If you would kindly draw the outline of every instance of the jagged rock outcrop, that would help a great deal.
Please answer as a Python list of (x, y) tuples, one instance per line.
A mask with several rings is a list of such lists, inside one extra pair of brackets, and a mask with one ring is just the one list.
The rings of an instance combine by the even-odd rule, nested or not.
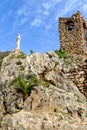
[[(76, 60), (76, 56), (75, 55), (75, 60), (71, 60), (73, 59), (72, 57), (68, 57), (68, 59), (59, 58), (59, 56), (54, 52), (49, 52), (45, 54), (41, 54), (35, 53), (31, 55), (26, 56), (24, 59), (15, 57), (12, 53), (7, 57), (3, 59), (2, 68), (1, 67), (0, 78), (0, 130), (74, 130), (86, 130), (87, 128), (87, 103), (86, 98), (79, 90), (74, 81), (69, 79), (70, 70), (74, 68), (78, 68), (78, 64), (80, 64), (85, 61), (84, 60), (80, 62), (80, 60)], [(30, 95), (24, 100), (23, 93), (23, 92), (19, 90), (17, 85), (13, 84), (11, 84), (13, 80), (14, 79), (19, 76), (23, 76), (26, 81), (28, 81), (26, 77), (31, 74), (37, 75), (36, 76), (38, 80), (43, 80), (50, 83), (50, 87), (46, 87), (43, 83), (43, 85), (35, 86)]]

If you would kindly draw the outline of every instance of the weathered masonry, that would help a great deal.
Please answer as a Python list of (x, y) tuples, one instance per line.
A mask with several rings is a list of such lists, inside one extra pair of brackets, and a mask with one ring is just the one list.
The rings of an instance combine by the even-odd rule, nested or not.
[(80, 12), (78, 11), (69, 18), (59, 18), (59, 25), (60, 41), (60, 45), (61, 49), (66, 51), (70, 53), (78, 53), (82, 54), (87, 53), (87, 23), (83, 18)]
[(70, 68), (69, 72), (67, 73), (68, 72), (65, 73), (69, 79), (73, 81), (79, 89), (86, 97), (87, 99), (87, 58), (86, 57), (82, 57), (81, 60), (79, 59), (80, 60), (77, 66), (78, 67), (74, 67)]
[[(66, 51), (70, 54), (71, 54), (72, 59), (75, 59), (76, 57), (76, 56), (81, 58), (78, 59), (77, 57), (78, 60), (78, 64), (76, 59), (77, 67), (73, 67), (68, 71), (70, 72), (66, 72), (67, 77), (75, 83), (76, 85), (87, 98), (87, 23), (83, 18), (80, 12), (78, 11), (74, 14), (69, 18), (59, 18), (59, 24), (60, 40), (60, 44), (61, 50), (65, 50)], [(81, 55), (76, 55), (76, 54), (80, 54)]]

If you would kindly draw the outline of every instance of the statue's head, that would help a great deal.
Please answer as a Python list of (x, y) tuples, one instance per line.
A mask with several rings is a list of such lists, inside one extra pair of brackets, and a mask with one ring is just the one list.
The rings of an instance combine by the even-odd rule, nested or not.
[(20, 33), (18, 33), (17, 36), (20, 36)]
[(17, 34), (17, 39), (21, 39), (20, 33)]

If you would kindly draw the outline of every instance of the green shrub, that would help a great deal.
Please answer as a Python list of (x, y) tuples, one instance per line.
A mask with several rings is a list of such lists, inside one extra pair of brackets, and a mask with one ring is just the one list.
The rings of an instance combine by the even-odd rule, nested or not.
[(36, 76), (31, 76), (27, 82), (26, 81), (24, 78), (19, 76), (20, 77), (18, 77), (12, 81), (12, 84), (16, 84), (19, 88), (20, 89), (21, 89), (24, 94), (24, 99), (30, 94), (32, 89), (36, 86), (38, 86), (38, 78), (37, 80)]
[(66, 59), (68, 56), (67, 52), (62, 50), (55, 50), (54, 52), (60, 57), (58, 58), (62, 58)]
[(86, 112), (85, 117), (87, 117), (87, 113)]
[(36, 53), (32, 50), (30, 50), (30, 54)]
[[(49, 87), (50, 86), (50, 82), (43, 80), (45, 79), (42, 79), (38, 80), (38, 85), (43, 85), (45, 87)], [(26, 76), (27, 80), (29, 80), (30, 78), (34, 78), (33, 79), (37, 77), (33, 74), (31, 74)]]
[(67, 60), (68, 61), (65, 61), (66, 66), (67, 65), (71, 65), (72, 67), (72, 62), (71, 62)]
[(82, 103), (81, 99), (79, 98), (77, 98), (77, 102)]
[(21, 53), (21, 54), (17, 56), (17, 58), (21, 58), (22, 59), (26, 58), (26, 55), (23, 53)]
[(42, 83), (43, 86), (48, 87), (50, 86), (50, 82), (44, 81), (44, 83)]
[(42, 80), (39, 80), (39, 85), (41, 85), (45, 87), (48, 87), (52, 84), (49, 82), (44, 80), (44, 79), (40, 79)]
[(13, 58), (19, 58), (23, 59), (27, 57), (26, 56), (24, 53), (19, 53), (21, 54), (17, 55), (14, 54), (10, 56), (11, 60)]
[(61, 111), (61, 114), (64, 115), (69, 114), (67, 112)]
[(14, 79), (11, 83), (12, 84), (16, 84), (19, 89), (21, 89), (24, 95), (24, 99), (29, 95), (30, 95), (32, 89), (36, 86), (43, 85), (45, 87), (49, 87), (50, 86), (50, 82), (48, 82), (44, 80), (38, 80), (36, 76), (37, 75), (31, 74), (27, 75), (25, 78), (27, 79), (25, 79), (21, 76), (18, 77)]

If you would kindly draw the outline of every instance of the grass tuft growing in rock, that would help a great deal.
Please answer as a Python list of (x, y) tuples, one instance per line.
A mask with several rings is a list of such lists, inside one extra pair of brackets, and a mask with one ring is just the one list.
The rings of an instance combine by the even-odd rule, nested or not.
[(40, 79), (42, 80), (39, 80), (39, 85), (41, 85), (47, 88), (51, 85), (51, 83), (47, 81), (44, 80), (44, 79)]
[(66, 51), (60, 50), (56, 50), (54, 51), (59, 57), (60, 58), (64, 58), (64, 59), (68, 58), (68, 55)]
[(87, 113), (86, 112), (85, 117), (87, 117)]
[(77, 98), (77, 102), (82, 103), (81, 99), (79, 98)]
[(26, 55), (23, 53), (21, 53), (21, 54), (17, 56), (17, 58), (21, 58), (22, 59), (26, 58)]
[(71, 62), (67, 60), (68, 61), (65, 61), (66, 66), (67, 65), (71, 65), (72, 67), (72, 62)]
[(13, 55), (10, 56), (11, 60), (12, 58), (16, 58), (25, 59), (26, 57), (26, 56), (23, 52), (18, 55), (13, 54)]

